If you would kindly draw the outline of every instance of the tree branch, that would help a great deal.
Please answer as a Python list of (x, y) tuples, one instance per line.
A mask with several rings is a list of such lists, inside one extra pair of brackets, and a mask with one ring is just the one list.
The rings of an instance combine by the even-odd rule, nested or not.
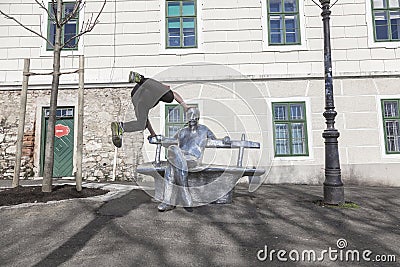
[(55, 2), (54, 1), (54, 0), (51, 1), (51, 5), (54, 15), (54, 20), (57, 26), (60, 26), (60, 21), (59, 23), (56, 13), (57, 15), (57, 7)]
[(41, 1), (43, 2), (39, 2), (39, 0), (35, 0), (35, 1), (39, 6), (41, 9), (45, 10), (48, 15), (49, 18), (50, 16), (50, 19), (54, 20), (55, 18), (54, 19), (54, 15), (51, 14), (49, 10), (45, 5), (43, 0)]
[(64, 25), (74, 17), (76, 16), (78, 12), (82, 9), (83, 5), (81, 7), (82, 1), (83, 0), (76, 0), (74, 6), (73, 11), (68, 14), (61, 22), (61, 26), (63, 26)]
[(88, 19), (86, 23), (83, 23), (82, 27), (79, 33), (73, 36), (66, 41), (61, 47), (62, 50), (70, 41), (71, 41), (76, 38), (78, 40), (76, 43), (76, 45), (79, 41), (79, 38), (83, 35), (87, 33), (92, 31), (95, 26), (99, 23), (99, 19), (98, 21), (100, 15), (103, 11), (107, 0), (104, 0), (103, 4), (95, 19), (93, 21), (93, 12), (92, 14), (90, 18), (91, 19)]
[(54, 45), (45, 37), (39, 33), (22, 24), (22, 23), (13, 17), (6, 14), (2, 11), (0, 9), (0, 14), (1, 14), (6, 17), (6, 18), (14, 21), (19, 25), (30, 32), (38, 36), (43, 39), (52, 47), (54, 47)]

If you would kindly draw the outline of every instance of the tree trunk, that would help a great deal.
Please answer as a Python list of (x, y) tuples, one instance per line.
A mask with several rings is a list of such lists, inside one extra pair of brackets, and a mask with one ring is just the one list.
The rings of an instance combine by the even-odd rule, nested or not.
[(45, 148), (45, 158), (43, 176), (42, 192), (52, 192), (52, 180), (54, 161), (54, 150), (55, 128), (57, 105), (58, 89), (59, 85), (60, 71), (61, 41), (62, 33), (62, 26), (60, 23), (62, 19), (62, 0), (57, 0), (56, 26), (55, 39), (53, 58), (53, 64), (52, 85), (51, 89), (50, 110), (47, 132)]

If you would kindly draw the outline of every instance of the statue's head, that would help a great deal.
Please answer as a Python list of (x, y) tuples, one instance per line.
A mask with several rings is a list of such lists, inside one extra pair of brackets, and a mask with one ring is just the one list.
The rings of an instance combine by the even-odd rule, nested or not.
[(197, 125), (198, 122), (200, 117), (200, 113), (199, 109), (195, 107), (192, 107), (188, 109), (186, 113), (186, 118), (189, 124), (189, 126), (192, 126)]
[(129, 75), (129, 82), (131, 83), (135, 82), (136, 83), (142, 83), (144, 80), (144, 76), (140, 74), (137, 72), (135, 72), (131, 71)]

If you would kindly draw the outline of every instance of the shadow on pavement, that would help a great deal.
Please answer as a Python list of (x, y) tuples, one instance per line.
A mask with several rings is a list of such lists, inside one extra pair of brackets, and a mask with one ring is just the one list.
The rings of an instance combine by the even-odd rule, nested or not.
[[(75, 255), (83, 250), (94, 237), (106, 239), (99, 243), (93, 242), (99, 247), (95, 254), (92, 249), (91, 257), (86, 263), (87, 251), (82, 253), (81, 262), (92, 266), (96, 263), (103, 262), (102, 266), (112, 265), (129, 266), (147, 265), (152, 266), (267, 266), (281, 266), (290, 264), (297, 266), (309, 266), (311, 261), (279, 262), (276, 257), (272, 260), (258, 261), (257, 252), (267, 246), (271, 250), (311, 250), (315, 250), (318, 258), (320, 252), (329, 248), (337, 249), (337, 239), (345, 238), (348, 244), (345, 249), (362, 251), (367, 249), (376, 254), (390, 254), (399, 257), (400, 217), (398, 188), (376, 188), (346, 187), (346, 200), (355, 202), (362, 207), (355, 209), (343, 209), (322, 207), (312, 203), (321, 198), (321, 186), (270, 185), (260, 187), (258, 191), (250, 194), (244, 187), (240, 187), (235, 191), (233, 205), (209, 205), (195, 208), (190, 213), (181, 208), (163, 213), (157, 212), (155, 203), (143, 191), (133, 190), (123, 197), (105, 203), (96, 212), (96, 217), (60, 246), (51, 252), (35, 266), (57, 266), (66, 263), (75, 264), (77, 260)], [(363, 262), (350, 262), (338, 259), (334, 261), (325, 256), (324, 261), (314, 264), (328, 266), (356, 265), (365, 266), (395, 266), (395, 263)]]
[(97, 234), (115, 218), (124, 216), (144, 203), (150, 202), (150, 197), (142, 191), (137, 190), (133, 190), (120, 198), (111, 200), (102, 205), (96, 212), (96, 217), (82, 229), (61, 246), (54, 250), (45, 258), (33, 266), (42, 266), (58, 266), (72, 258), (75, 254), (85, 247), (86, 243), (90, 240)]

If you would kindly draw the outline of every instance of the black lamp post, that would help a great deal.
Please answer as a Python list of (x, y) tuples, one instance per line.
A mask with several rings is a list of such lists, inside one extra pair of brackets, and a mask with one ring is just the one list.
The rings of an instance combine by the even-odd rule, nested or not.
[(330, 35), (330, 23), (329, 25), (331, 11), (330, 10), (330, 0), (319, 0), (322, 6), (322, 12), (321, 14), (323, 23), (324, 39), (324, 58), (325, 80), (325, 111), (322, 115), (325, 117), (327, 126), (322, 135), (325, 140), (325, 170), (324, 193), (324, 203), (336, 205), (344, 203), (344, 187), (341, 178), (341, 171), (339, 159), (338, 144), (339, 131), (334, 127), (336, 114), (334, 104), (332, 71)]

